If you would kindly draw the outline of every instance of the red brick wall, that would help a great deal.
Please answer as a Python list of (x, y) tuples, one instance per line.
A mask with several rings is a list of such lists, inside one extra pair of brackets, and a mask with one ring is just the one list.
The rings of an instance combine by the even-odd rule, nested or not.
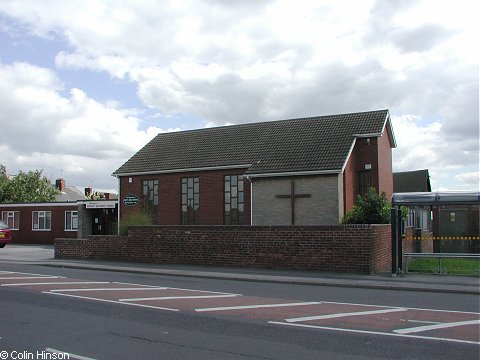
[(373, 251), (375, 260), (374, 261), (374, 273), (386, 273), (391, 272), (392, 262), (391, 241), (391, 227), (388, 225), (378, 225), (373, 227), (376, 233), (374, 239), (374, 246)]
[(352, 208), (356, 201), (359, 189), (358, 188), (358, 180), (357, 173), (360, 171), (365, 171), (365, 165), (368, 164), (372, 165), (371, 172), (371, 182), (372, 186), (378, 189), (378, 170), (377, 147), (377, 139), (374, 137), (370, 139), (370, 144), (367, 143), (367, 139), (363, 138), (359, 138), (357, 139), (353, 150), (344, 170), (344, 207), (345, 212)]
[[(245, 169), (231, 169), (233, 170), (209, 171), (182, 173), (172, 173), (144, 176), (128, 176), (120, 178), (120, 213), (122, 218), (130, 211), (140, 210), (141, 205), (140, 203), (135, 206), (128, 207), (123, 204), (122, 200), (126, 195), (133, 194), (142, 200), (142, 181), (158, 179), (159, 185), (159, 203), (157, 217), (157, 221), (158, 225), (179, 225), (181, 220), (180, 216), (181, 204), (181, 177), (199, 177), (200, 191), (200, 221), (199, 225), (223, 225), (224, 193), (224, 175), (244, 175)], [(244, 225), (250, 225), (250, 182), (245, 177), (244, 182)], [(132, 178), (132, 183), (127, 182), (129, 178)]]
[(153, 263), (231, 266), (266, 268), (314, 270), (332, 272), (360, 273), (391, 272), (390, 249), (390, 225), (340, 225), (338, 226), (150, 226), (136, 226), (130, 228), (128, 237), (103, 236), (91, 236), (84, 240), (56, 239), (55, 246), (55, 257), (61, 259), (96, 259)]
[(350, 211), (355, 203), (356, 199), (357, 190), (356, 165), (357, 162), (356, 157), (356, 151), (352, 151), (352, 153), (346, 165), (344, 172), (344, 212)]
[(59, 238), (55, 239), (55, 258), (65, 259), (116, 260), (127, 260), (126, 258), (130, 250), (131, 245), (128, 240), (127, 236), (123, 236), (103, 235), (95, 236), (91, 235), (86, 239), (77, 239)]
[[(63, 237), (64, 238), (77, 238), (77, 231), (64, 231), (65, 211), (77, 211), (78, 209), (76, 202), (75, 204), (62, 206), (55, 206), (31, 204), (27, 206), (0, 206), (0, 212), (7, 211), (19, 211), (19, 230), (12, 230), (12, 243), (45, 244), (54, 244), (55, 238)], [(32, 230), (32, 211), (51, 211), (51, 231), (44, 231)]]
[(378, 139), (378, 192), (385, 192), (388, 200), (390, 200), (392, 196), (393, 192), (393, 183), (392, 160), (392, 152), (391, 143), (386, 130), (383, 135)]
[(378, 138), (374, 137), (370, 138), (370, 143), (369, 145), (366, 138), (358, 138), (351, 155), (346, 165), (344, 172), (344, 204), (345, 212), (352, 208), (356, 200), (358, 192), (357, 173), (361, 171), (366, 171), (365, 165), (371, 164), (371, 185), (376, 188), (377, 192), (385, 192), (389, 201), (393, 193), (392, 151), (391, 150), (391, 144), (387, 133), (385, 131), (384, 135)]
[[(371, 167), (371, 185), (377, 189), (378, 192), (379, 177), (378, 170), (379, 172), (378, 155), (378, 147), (377, 143), (378, 139), (375, 137), (371, 137), (369, 145), (366, 138), (358, 138), (354, 150), (356, 153), (356, 158), (355, 171), (365, 171), (365, 165), (370, 163)], [(358, 189), (356, 189), (357, 194)]]

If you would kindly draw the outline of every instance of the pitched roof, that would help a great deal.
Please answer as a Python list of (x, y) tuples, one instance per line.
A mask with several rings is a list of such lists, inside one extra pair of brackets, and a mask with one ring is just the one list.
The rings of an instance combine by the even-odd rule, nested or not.
[(72, 202), (80, 200), (85, 200), (86, 198), (84, 194), (74, 186), (66, 186), (63, 192), (59, 192), (56, 196), (55, 198), (55, 202)]
[(171, 172), (205, 168), (226, 167), (245, 167), (248, 175), (299, 172), (340, 172), (344, 166), (356, 137), (381, 136), (386, 128), (394, 146), (395, 146), (388, 110), (323, 116), (237, 125), (159, 134), (112, 174), (122, 176), (145, 173)]
[(429, 177), (428, 168), (423, 170), (419, 170), (402, 172), (397, 172), (393, 173), (393, 190), (395, 193), (418, 192), (431, 192), (430, 175)]

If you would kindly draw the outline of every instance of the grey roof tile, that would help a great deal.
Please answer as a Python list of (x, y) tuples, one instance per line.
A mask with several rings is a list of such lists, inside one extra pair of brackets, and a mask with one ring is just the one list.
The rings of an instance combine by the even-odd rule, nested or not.
[(245, 173), (250, 174), (261, 174), (308, 171), (340, 171), (345, 162), (354, 140), (354, 135), (381, 133), (389, 116), (388, 110), (323, 116), (237, 125), (159, 134), (113, 173), (119, 176), (138, 173), (146, 173), (208, 167), (230, 166), (250, 164)]
[(422, 170), (409, 171), (401, 172), (397, 172), (393, 173), (393, 188), (394, 192), (398, 193), (411, 192), (431, 192), (430, 176), (427, 168)]
[(86, 198), (84, 194), (74, 186), (66, 186), (63, 192), (60, 192), (60, 193), (56, 195), (55, 201), (58, 202), (74, 202), (80, 200), (85, 200)]

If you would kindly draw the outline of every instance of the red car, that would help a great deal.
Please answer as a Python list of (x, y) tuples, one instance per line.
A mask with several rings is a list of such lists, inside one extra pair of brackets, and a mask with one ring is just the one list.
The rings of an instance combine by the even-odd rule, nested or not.
[(6, 247), (4, 246), (11, 241), (11, 231), (7, 224), (5, 222), (1, 221), (0, 222), (0, 248)]

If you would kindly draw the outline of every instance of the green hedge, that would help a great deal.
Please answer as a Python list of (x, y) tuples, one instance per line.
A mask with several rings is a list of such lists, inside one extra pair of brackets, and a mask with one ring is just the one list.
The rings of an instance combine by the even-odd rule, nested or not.
[(346, 213), (342, 220), (343, 224), (390, 224), (390, 204), (386, 197), (386, 195), (383, 191), (380, 196), (372, 186), (365, 195), (358, 195), (356, 202), (352, 209)]
[(124, 236), (128, 234), (128, 227), (130, 226), (141, 225), (152, 225), (153, 223), (152, 219), (150, 215), (140, 211), (136, 211), (138, 212), (133, 212), (129, 213), (125, 217), (121, 219), (120, 223), (119, 234)]

